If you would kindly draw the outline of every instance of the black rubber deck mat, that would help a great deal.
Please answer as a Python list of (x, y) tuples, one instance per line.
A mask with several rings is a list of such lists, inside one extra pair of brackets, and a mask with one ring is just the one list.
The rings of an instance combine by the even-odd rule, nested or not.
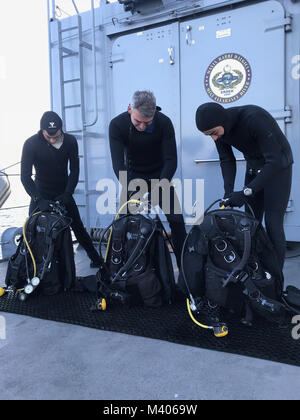
[(292, 339), (292, 329), (296, 326), (292, 324), (281, 327), (268, 321), (261, 320), (252, 328), (241, 325), (240, 320), (234, 317), (228, 318), (229, 334), (226, 338), (215, 338), (212, 332), (201, 328), (195, 325), (190, 318), (187, 311), (185, 301), (181, 300), (171, 305), (166, 305), (158, 309), (152, 309), (141, 306), (127, 308), (117, 303), (109, 304), (106, 311), (94, 312), (89, 309), (95, 302), (95, 297), (88, 293), (67, 292), (54, 296), (33, 296), (25, 302), (21, 302), (11, 294), (6, 294), (0, 298), (0, 312), (7, 312), (60, 322), (69, 323), (97, 329), (117, 332), (157, 339), (218, 351), (264, 359), (293, 365), (300, 366), (300, 340)]

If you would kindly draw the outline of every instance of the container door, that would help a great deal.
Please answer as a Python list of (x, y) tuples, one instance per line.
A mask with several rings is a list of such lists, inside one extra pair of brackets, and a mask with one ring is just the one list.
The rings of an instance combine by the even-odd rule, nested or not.
[(134, 92), (138, 90), (152, 90), (157, 99), (157, 104), (162, 108), (162, 112), (171, 118), (177, 132), (179, 133), (179, 124), (180, 120), (179, 113), (180, 108), (179, 73), (179, 36), (178, 23), (154, 28), (141, 32), (123, 35), (115, 39), (113, 44), (111, 61), (112, 75), (112, 117), (126, 111)]
[[(172, 121), (175, 129), (178, 148), (179, 152), (180, 138), (180, 101), (179, 78), (179, 27), (177, 23), (154, 28), (141, 32), (122, 35), (116, 38), (113, 43), (111, 61), (112, 92), (111, 99), (111, 118), (127, 110), (128, 105), (131, 101), (134, 92), (138, 90), (149, 90), (153, 92), (157, 99), (157, 104), (162, 108), (162, 112), (166, 114)], [(179, 165), (176, 176), (181, 176), (180, 171), (180, 158)]]
[[(228, 11), (224, 11), (182, 23), (180, 29), (181, 64), (182, 148), (182, 174), (184, 178), (201, 178), (205, 180), (205, 207), (216, 199), (224, 197), (223, 184), (217, 151), (212, 139), (201, 134), (195, 126), (195, 113), (199, 105), (206, 102), (216, 101), (226, 107), (253, 104), (261, 106), (267, 110), (277, 119), (283, 130), (285, 130), (284, 118), (286, 114), (285, 109), (284, 84), (285, 48), (284, 50), (285, 31), (284, 10), (280, 3), (272, 1)], [(243, 184), (245, 163), (240, 153), (236, 151), (236, 156), (239, 160), (237, 179), (235, 189), (241, 188)]]

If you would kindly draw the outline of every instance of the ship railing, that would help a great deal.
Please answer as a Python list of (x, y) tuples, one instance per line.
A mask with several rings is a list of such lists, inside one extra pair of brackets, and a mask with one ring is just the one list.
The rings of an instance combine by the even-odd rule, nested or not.
[[(20, 173), (7, 173), (6, 171), (20, 164), (20, 162), (18, 162), (4, 168), (0, 170), (0, 176), (5, 177), (9, 180), (10, 177), (20, 177)], [(18, 209), (22, 209), (29, 208), (29, 204), (27, 205), (21, 205), (8, 207), (4, 207), (0, 208), (0, 211), (10, 211)], [(3, 245), (7, 245), (12, 241), (1, 241), (0, 239), (0, 246), (2, 247)], [(8, 260), (8, 258), (0, 258), (0, 263), (4, 262)]]
[[(14, 238), (10, 238), (9, 240), (1, 241), (0, 239), (0, 247), (11, 244), (11, 242), (17, 240), (21, 235), (22, 228), (20, 227), (16, 227), (15, 230)], [(5, 168), (1, 170), (0, 171), (0, 176), (13, 177), (20, 177), (21, 173), (15, 173), (7, 174), (5, 171), (21, 163), (19, 162)], [(17, 209), (22, 209), (29, 208), (29, 203), (28, 205), (24, 205), (14, 206), (10, 207), (0, 208), (0, 211), (9, 211)], [(72, 240), (73, 244), (77, 244), (78, 242), (73, 233), (72, 234)], [(0, 263), (6, 262), (10, 259), (8, 257), (4, 258), (0, 258)]]

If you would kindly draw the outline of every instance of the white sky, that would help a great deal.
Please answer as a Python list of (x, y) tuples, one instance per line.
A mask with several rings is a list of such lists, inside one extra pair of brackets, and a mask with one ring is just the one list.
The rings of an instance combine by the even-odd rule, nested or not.
[(0, 5), (0, 128), (0, 142), (1, 146), (0, 159), (0, 169), (7, 165), (19, 161), (23, 144), (26, 139), (37, 131), (42, 113), (50, 108), (49, 79), (48, 41), (47, 12), (47, 0), (1, 0)]
[[(47, 0), (0, 0), (0, 146), (0, 169), (19, 161), (24, 141), (38, 131), (40, 119), (44, 111), (50, 110), (49, 62), (48, 43)], [(64, 11), (69, 14), (74, 14), (75, 10), (71, 0), (56, 0), (56, 4)], [(91, 0), (75, 0), (80, 13), (91, 7)], [(95, 7), (99, 6), (99, 0), (94, 0)], [(67, 17), (66, 13), (62, 17)]]
[[(0, 146), (0, 169), (19, 161), (21, 156), (22, 147), (25, 140), (38, 131), (40, 119), (44, 111), (50, 109), (49, 64), (48, 39), (47, 0), (0, 0)], [(56, 0), (56, 4), (64, 11), (69, 14), (74, 14), (75, 10), (71, 0)], [(75, 0), (80, 13), (91, 7), (91, 0)], [(94, 0), (95, 7), (99, 6), (99, 0)]]

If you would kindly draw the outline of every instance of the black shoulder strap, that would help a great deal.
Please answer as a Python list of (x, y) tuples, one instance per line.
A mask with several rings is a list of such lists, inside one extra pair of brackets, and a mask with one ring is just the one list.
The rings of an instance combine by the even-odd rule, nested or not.
[(234, 281), (234, 277), (237, 273), (242, 271), (247, 263), (250, 256), (251, 250), (251, 236), (250, 225), (247, 220), (246, 218), (241, 220), (240, 225), (241, 231), (243, 232), (244, 246), (243, 255), (241, 260), (237, 267), (232, 271), (228, 278), (224, 281), (223, 286), (225, 287), (227, 286), (229, 282)]

